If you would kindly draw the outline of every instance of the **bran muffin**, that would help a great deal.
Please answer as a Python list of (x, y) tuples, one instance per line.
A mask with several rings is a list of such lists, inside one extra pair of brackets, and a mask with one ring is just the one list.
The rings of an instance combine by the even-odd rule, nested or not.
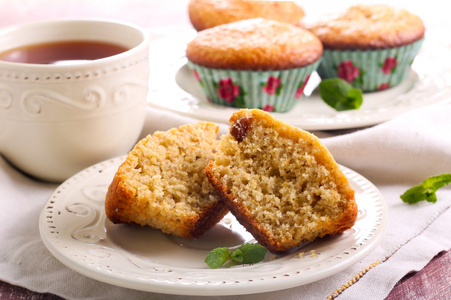
[(412, 63), (421, 46), (425, 31), (424, 24), (419, 17), (407, 11), (380, 4), (374, 5), (356, 5), (339, 14), (325, 16), (321, 19), (310, 23), (305, 22), (303, 26), (313, 32), (321, 41), (325, 49), (322, 62), (317, 71), (322, 78), (340, 77), (365, 91), (374, 91), (388, 88), (397, 85), (407, 77)]
[(193, 71), (209, 101), (220, 105), (244, 108), (258, 108), (268, 111), (284, 112), (290, 110), (301, 96), (310, 75), (316, 69), (319, 64), (323, 50), (322, 44), (317, 37), (307, 30), (290, 24), (261, 18), (255, 18), (221, 25), (198, 32), (197, 36), (187, 45), (186, 54), (189, 66)]
[(238, 220), (254, 237), (262, 245), (274, 253), (286, 251), (303, 243), (330, 234), (339, 234), (352, 227), (356, 220), (358, 211), (354, 196), (354, 192), (349, 183), (330, 153), (314, 135), (276, 119), (266, 112), (254, 109), (255, 110), (241, 110), (231, 116), (229, 134), (222, 136), (214, 158), (207, 166), (206, 175), (218, 194)]
[(124, 162), (119, 168), (107, 192), (105, 204), (106, 215), (114, 223), (129, 223), (149, 226), (159, 229), (166, 233), (192, 239), (196, 238), (217, 223), (228, 211), (223, 202), (218, 199), (207, 179), (204, 170), (208, 162), (212, 159), (217, 143), (218, 126), (212, 123), (198, 122), (199, 123), (186, 125), (163, 132), (156, 132), (139, 141), (129, 154)]
[(190, 0), (188, 7), (188, 11), (190, 20), (194, 28), (199, 31), (219, 25), (230, 23), (241, 20), (260, 17), (287, 23), (298, 25), (300, 21), (305, 15), (304, 10), (292, 1), (266, 1), (232, 0)]

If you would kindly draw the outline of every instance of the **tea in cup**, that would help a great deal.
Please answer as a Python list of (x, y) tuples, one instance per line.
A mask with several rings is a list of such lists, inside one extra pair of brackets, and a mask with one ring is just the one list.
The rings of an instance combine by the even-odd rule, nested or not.
[(92, 164), (127, 153), (137, 141), (143, 127), (146, 113), (149, 69), (149, 38), (145, 30), (134, 25), (116, 21), (91, 19), (93, 20), (60, 20), (36, 22), (0, 29), (0, 154), (15, 167), (32, 176), (46, 181), (61, 182)]

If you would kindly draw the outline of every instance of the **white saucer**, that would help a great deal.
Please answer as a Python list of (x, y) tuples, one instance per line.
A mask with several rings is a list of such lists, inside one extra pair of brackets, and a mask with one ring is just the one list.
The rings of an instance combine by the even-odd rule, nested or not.
[(229, 295), (259, 293), (295, 287), (323, 279), (339, 272), (358, 262), (375, 248), (383, 238), (388, 226), (388, 211), (381, 194), (373, 184), (360, 175), (345, 167), (341, 168), (356, 192), (356, 199), (359, 209), (358, 218), (354, 227), (340, 235), (326, 237), (304, 245), (288, 253), (277, 256), (269, 253), (263, 262), (256, 264), (226, 268), (210, 269), (203, 261), (211, 249), (222, 246), (234, 247), (253, 239), (230, 213), (216, 226), (197, 240), (192, 241), (167, 235), (158, 230), (128, 225), (114, 225), (105, 217), (104, 202), (107, 189), (119, 165), (124, 161), (125, 157), (119, 157), (95, 165), (75, 175), (59, 186), (46, 203), (42, 211), (39, 222), (40, 234), (48, 250), (60, 261), (68, 267), (86, 276), (107, 283), (131, 289), (160, 293), (186, 295)]
[[(284, 113), (272, 113), (278, 118), (290, 124), (306, 130), (328, 130), (356, 128), (378, 124), (389, 120), (407, 111), (451, 99), (451, 88), (449, 80), (451, 73), (451, 67), (437, 71), (436, 66), (443, 64), (438, 58), (444, 55), (451, 56), (451, 52), (447, 49), (441, 49), (444, 53), (436, 56), (437, 48), (424, 43), (423, 49), (415, 60), (408, 78), (398, 85), (387, 90), (364, 94), (364, 102), (359, 109), (339, 112), (326, 105), (314, 89), (320, 77), (312, 77), (306, 88), (306, 94), (291, 111)], [(175, 112), (187, 116), (203, 120), (221, 123), (228, 123), (229, 118), (237, 109), (209, 103), (203, 94), (199, 84), (186, 65), (187, 61), (184, 54), (186, 43), (194, 36), (188, 35), (170, 37), (155, 41), (151, 44), (151, 72), (149, 102), (151, 106)]]

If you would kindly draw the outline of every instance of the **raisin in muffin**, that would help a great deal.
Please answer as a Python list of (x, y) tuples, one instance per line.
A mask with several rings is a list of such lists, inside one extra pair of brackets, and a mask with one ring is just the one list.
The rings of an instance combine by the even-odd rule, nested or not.
[(217, 223), (228, 211), (223, 203), (215, 194), (205, 175), (204, 170), (207, 164), (213, 157), (213, 153), (217, 145), (217, 139), (218, 125), (211, 123), (199, 122), (195, 124), (186, 125), (164, 132), (156, 132), (139, 141), (116, 173), (106, 195), (105, 208), (107, 217), (114, 223), (131, 223), (150, 226), (159, 229), (166, 233), (192, 239), (197, 237)]
[(260, 17), (293, 24), (296, 26), (305, 15), (304, 10), (294, 2), (290, 1), (269, 1), (235, 0), (191, 0), (188, 5), (188, 11), (190, 20), (194, 28), (199, 31), (219, 25), (225, 24), (241, 20)]
[(374, 91), (386, 89), (397, 85), (407, 77), (412, 63), (421, 46), (425, 31), (424, 24), (419, 17), (403, 9), (394, 8), (387, 5), (378, 4), (374, 5), (359, 5), (353, 6), (341, 13), (324, 16), (318, 20), (311, 22), (304, 22), (303, 26), (313, 32), (320, 39), (324, 46), (323, 60), (317, 71), (322, 78), (340, 77), (364, 91)]
[(311, 73), (316, 69), (319, 64), (323, 50), (322, 44), (317, 37), (305, 29), (286, 23), (260, 18), (254, 18), (221, 25), (198, 32), (197, 36), (187, 45), (186, 54), (188, 61), (188, 65), (194, 73), (205, 93), (208, 100), (219, 105), (243, 108), (258, 108), (268, 111), (285, 112), (294, 107), (301, 95)]
[(354, 196), (354, 192), (340, 168), (329, 152), (314, 135), (276, 119), (266, 112), (259, 110), (241, 110), (231, 116), (229, 134), (222, 136), (214, 158), (206, 168), (207, 177), (221, 198), (240, 223), (252, 234), (259, 243), (274, 253), (286, 251), (303, 243), (330, 234), (342, 233), (353, 226), (357, 217), (357, 207)]

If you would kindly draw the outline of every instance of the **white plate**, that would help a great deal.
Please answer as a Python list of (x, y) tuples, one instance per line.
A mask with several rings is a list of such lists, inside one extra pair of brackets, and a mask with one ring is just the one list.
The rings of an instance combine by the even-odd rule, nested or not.
[(234, 247), (254, 240), (230, 213), (217, 225), (197, 240), (193, 241), (164, 234), (160, 231), (150, 228), (127, 225), (114, 225), (105, 217), (104, 202), (107, 188), (124, 157), (119, 157), (95, 165), (75, 175), (59, 186), (48, 200), (40, 216), (40, 234), (47, 248), (57, 259), (70, 268), (88, 277), (111, 284), (132, 289), (161, 293), (187, 295), (228, 295), (258, 293), (289, 288), (306, 284), (325, 278), (341, 271), (359, 261), (377, 246), (385, 234), (388, 224), (388, 214), (386, 205), (379, 191), (367, 179), (345, 167), (341, 167), (356, 192), (356, 198), (359, 209), (358, 218), (354, 227), (340, 235), (330, 236), (304, 245), (289, 253), (277, 256), (269, 253), (264, 261), (257, 264), (224, 268), (210, 269), (203, 261), (210, 250), (222, 246)]
[[(298, 104), (290, 111), (285, 113), (273, 113), (275, 117), (306, 130), (327, 130), (355, 128), (373, 125), (384, 122), (410, 110), (444, 101), (448, 101), (451, 97), (451, 88), (450, 84), (451, 70), (450, 64), (446, 65), (443, 58), (451, 56), (451, 51), (425, 42), (421, 51), (415, 60), (408, 78), (397, 86), (383, 91), (364, 94), (364, 102), (359, 109), (339, 112), (328, 106), (319, 96), (315, 88), (319, 81), (319, 77), (312, 77), (305, 90), (308, 96), (302, 97)], [(223, 123), (228, 123), (229, 118), (237, 109), (218, 105), (208, 102), (202, 92), (200, 85), (186, 65), (187, 61), (184, 54), (186, 43), (193, 37), (192, 33), (154, 41), (151, 46), (150, 57), (151, 75), (150, 83), (149, 104), (154, 107), (172, 111), (184, 115), (204, 120)]]

